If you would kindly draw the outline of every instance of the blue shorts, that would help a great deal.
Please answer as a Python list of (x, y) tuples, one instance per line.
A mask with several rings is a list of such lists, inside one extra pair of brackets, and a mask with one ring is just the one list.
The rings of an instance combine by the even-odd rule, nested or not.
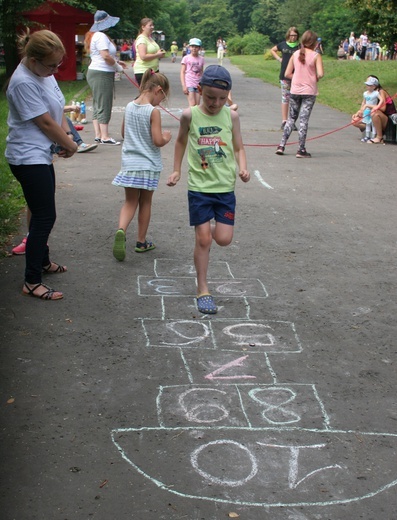
[(220, 193), (204, 193), (189, 190), (188, 194), (190, 225), (195, 226), (200, 225), (214, 219), (218, 222), (234, 226), (235, 215), (236, 199), (234, 192)]
[(193, 92), (198, 93), (198, 88), (193, 87), (189, 87), (187, 88), (188, 92)]

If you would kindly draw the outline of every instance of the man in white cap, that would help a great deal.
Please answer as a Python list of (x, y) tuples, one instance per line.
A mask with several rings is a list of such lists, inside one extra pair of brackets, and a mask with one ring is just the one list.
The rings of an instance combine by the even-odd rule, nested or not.
[(181, 83), (184, 94), (188, 96), (188, 100), (189, 106), (197, 106), (200, 102), (200, 94), (198, 88), (204, 69), (204, 59), (199, 53), (202, 43), (200, 39), (196, 38), (190, 38), (189, 45), (191, 52), (182, 58), (181, 65), (181, 71), (180, 75)]

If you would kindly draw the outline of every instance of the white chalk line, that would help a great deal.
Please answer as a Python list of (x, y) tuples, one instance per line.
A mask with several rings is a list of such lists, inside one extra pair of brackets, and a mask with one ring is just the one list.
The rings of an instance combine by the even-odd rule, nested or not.
[(273, 190), (274, 188), (264, 181), (259, 171), (255, 169), (254, 174), (259, 181), (265, 188)]
[(358, 502), (364, 499), (371, 498), (397, 485), (397, 479), (373, 491), (361, 496), (343, 499), (330, 500), (322, 502), (297, 502), (283, 503), (251, 502), (242, 500), (226, 499), (196, 495), (180, 492), (172, 488), (155, 478), (151, 476), (129, 459), (124, 450), (115, 439), (115, 435), (131, 432), (151, 431), (155, 430), (160, 431), (174, 431), (179, 432), (183, 431), (212, 430), (232, 430), (267, 431), (271, 430), (280, 431), (287, 431), (296, 430), (317, 433), (351, 433), (357, 435), (377, 436), (382, 435), (393, 437), (397, 437), (397, 434), (393, 434), (369, 432), (360, 432), (356, 430), (325, 430), (287, 427), (279, 428), (259, 428), (237, 427), (198, 427), (197, 425), (193, 427), (157, 428), (159, 427), (127, 428), (116, 429), (111, 431), (112, 441), (124, 460), (128, 463), (140, 474), (152, 482), (159, 488), (181, 497), (226, 504), (231, 504), (245, 506), (269, 508), (292, 507), (321, 507)]

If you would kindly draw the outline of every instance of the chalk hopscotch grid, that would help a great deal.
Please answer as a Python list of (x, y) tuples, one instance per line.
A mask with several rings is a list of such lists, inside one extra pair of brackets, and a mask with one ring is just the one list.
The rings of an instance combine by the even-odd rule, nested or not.
[[(147, 478), (161, 489), (182, 497), (228, 504), (255, 506), (266, 508), (284, 507), (327, 506), (357, 502), (372, 497), (397, 485), (397, 479), (378, 487), (374, 490), (355, 496), (325, 500), (278, 501), (274, 502), (238, 499), (227, 497), (195, 495), (187, 492), (180, 491), (150, 475), (130, 459), (116, 437), (127, 433), (146, 432), (175, 432), (177, 437), (182, 432), (243, 432), (256, 433), (273, 432), (282, 434), (286, 432), (309, 433), (324, 435), (350, 435), (357, 436), (397, 438), (397, 434), (335, 429), (330, 426), (330, 419), (314, 384), (299, 383), (289, 384), (277, 382), (277, 375), (271, 365), (269, 355), (275, 353), (261, 350), (249, 354), (262, 354), (269, 372), (274, 381), (270, 384), (233, 383), (213, 381), (207, 384), (194, 384), (194, 377), (185, 352), (195, 352), (183, 345), (171, 343), (165, 346), (176, 348), (179, 352), (187, 375), (188, 384), (164, 386), (160, 385), (156, 403), (159, 427), (121, 428), (113, 429), (111, 433), (112, 440), (123, 458), (139, 473)], [(208, 389), (221, 395), (226, 395), (225, 388), (235, 388), (242, 415), (245, 419), (246, 426), (225, 425), (217, 425), (208, 420), (212, 424), (198, 424), (183, 426), (166, 426), (162, 400), (165, 390), (187, 388), (180, 399), (193, 393)], [(263, 405), (264, 402), (256, 396), (265, 388), (276, 389), (291, 393), (291, 400), (295, 398), (292, 387), (297, 388), (301, 387), (310, 388), (319, 408), (323, 423), (321, 428), (307, 427), (300, 425), (275, 423), (267, 426), (259, 426), (252, 424), (243, 401), (248, 397), (242, 392), (250, 388), (249, 396)], [(191, 465), (202, 478), (225, 487), (237, 487), (247, 482), (256, 475), (258, 467), (255, 457), (246, 446), (232, 439), (218, 439), (197, 448), (190, 456)], [(198, 455), (207, 447), (218, 445), (236, 446), (250, 457), (252, 469), (247, 478), (238, 480), (219, 478), (207, 472), (198, 466)], [(214, 327), (218, 322), (231, 323), (269, 323), (265, 320), (250, 320), (250, 298), (263, 299), (268, 297), (265, 287), (260, 280), (254, 279), (262, 288), (264, 295), (226, 294), (227, 297), (241, 297), (247, 305), (245, 316), (238, 319), (232, 319), (213, 317), (206, 321), (204, 315), (200, 321), (207, 323), (208, 335), (212, 341), (212, 347), (197, 350), (228, 352), (235, 352), (235, 349), (222, 348), (217, 345)], [(258, 445), (279, 448), (288, 448), (291, 452), (289, 479), (290, 488), (296, 488), (306, 479), (321, 471), (343, 468), (338, 464), (327, 465), (309, 472), (302, 478), (298, 480), (298, 459), (299, 449), (323, 449), (328, 443), (312, 443), (312, 445), (284, 445), (272, 442), (257, 442)], [(172, 294), (149, 294), (141, 292), (145, 280), (154, 280), (150, 277), (139, 276), (137, 280), (139, 296), (160, 296), (161, 304), (161, 320), (154, 318), (140, 318), (144, 332), (147, 347), (152, 347), (146, 324), (163, 322), (172, 323), (182, 322), (184, 320), (166, 320), (166, 304), (169, 298), (195, 295), (176, 293), (174, 286), (159, 286)], [(191, 279), (195, 276), (194, 266), (175, 267), (173, 271), (187, 273), (192, 276), (163, 277), (165, 281), (169, 282)], [(226, 274), (235, 282), (242, 283), (253, 279), (235, 279), (230, 269), (229, 263), (221, 263), (217, 266), (226, 269)], [(299, 349), (294, 352), (281, 353), (298, 353), (303, 350), (293, 323), (284, 321), (292, 327)], [(165, 264), (159, 265), (156, 259), (154, 266), (155, 277), (163, 270)], [(298, 422), (299, 416), (291, 414), (290, 423)], [(223, 277), (209, 282), (227, 284)], [(250, 356), (246, 355), (236, 360), (237, 362)], [(197, 405), (190, 413), (196, 414)], [(171, 258), (166, 261), (175, 264)], [(233, 403), (233, 396), (227, 398)], [(224, 366), (233, 366), (232, 362)], [(343, 442), (337, 437), (337, 442)], [(278, 411), (276, 405), (272, 406)]]

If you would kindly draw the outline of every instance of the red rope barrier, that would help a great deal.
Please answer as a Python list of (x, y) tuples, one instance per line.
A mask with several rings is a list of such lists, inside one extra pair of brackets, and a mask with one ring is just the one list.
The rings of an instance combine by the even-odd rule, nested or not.
[[(311, 141), (316, 140), (340, 131), (344, 129), (354, 125), (355, 123), (351, 122), (339, 128), (324, 133), (314, 137), (308, 138), (307, 141)], [(280, 143), (274, 144), (248, 144), (244, 143), (244, 147), (277, 147)], [(170, 112), (164, 107), (161, 105), (159, 105), (162, 110), (172, 117), (179, 121), (179, 118)], [(132, 84), (139, 90), (139, 85), (127, 75), (125, 71), (123, 71), (125, 75)], [(286, 144), (286, 146), (299, 144), (299, 140), (294, 142), (290, 142)], [(397, 97), (397, 93), (390, 98), (393, 100)], [(379, 109), (387, 103), (385, 102), (377, 108)]]

